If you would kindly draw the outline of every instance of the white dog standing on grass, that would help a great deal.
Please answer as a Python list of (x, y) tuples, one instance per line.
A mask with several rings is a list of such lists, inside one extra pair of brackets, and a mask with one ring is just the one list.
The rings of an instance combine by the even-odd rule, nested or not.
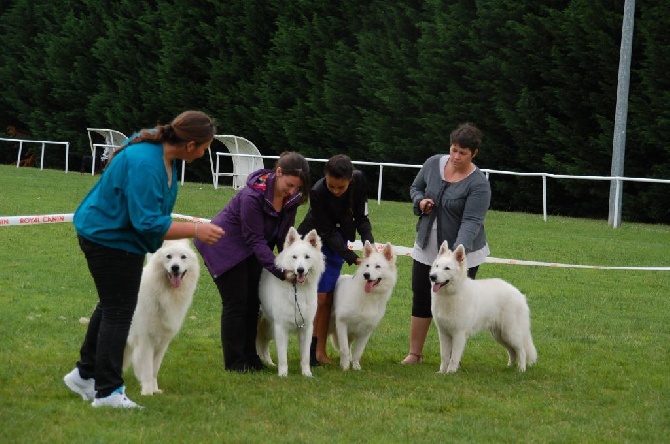
[(347, 370), (352, 366), (354, 370), (361, 370), (360, 361), (368, 341), (384, 315), (387, 303), (391, 296), (397, 280), (396, 257), (391, 244), (387, 243), (380, 252), (366, 240), (363, 250), (363, 258), (354, 275), (341, 275), (338, 279), (334, 291), (333, 309), (329, 326), (330, 337), (335, 347), (339, 349), (340, 355), (340, 365), (343, 370)]
[(530, 322), (530, 312), (524, 295), (512, 285), (501, 279), (489, 279), (473, 280), (467, 277), (466, 255), (463, 246), (459, 245), (452, 254), (445, 240), (441, 246), (437, 257), (432, 265), (429, 276), (432, 283), (432, 315), (438, 330), (441, 353), (441, 361), (439, 373), (453, 373), (458, 370), (463, 351), (468, 337), (487, 328), (496, 340), (506, 348), (509, 357), (508, 367), (516, 362), (519, 371), (525, 371), (527, 365), (533, 365), (537, 360), (537, 353), (531, 337)]
[(141, 395), (149, 395), (163, 393), (158, 387), (157, 376), (164, 356), (170, 343), (182, 326), (186, 313), (192, 302), (200, 273), (199, 261), (188, 239), (165, 241), (159, 250), (151, 254), (143, 270), (137, 304), (130, 329), (124, 356), (124, 371), (132, 364), (136, 376), (141, 385)]
[(320, 278), (325, 269), (324, 259), (321, 249), (322, 244), (316, 230), (312, 230), (301, 239), (295, 228), (291, 227), (287, 235), (282, 252), (276, 257), (275, 262), (278, 267), (291, 272), (287, 280), (281, 280), (266, 270), (262, 270), (259, 288), (259, 296), (261, 304), (261, 312), (259, 317), (256, 344), (257, 352), (262, 361), (269, 365), (274, 366), (269, 349), (269, 342), (275, 338), (279, 376), (288, 376), (288, 346), (290, 333), (298, 332), (301, 370), (304, 376), (312, 376), (310, 365), (310, 345), (313, 332), (313, 323), (317, 305), (317, 287)]

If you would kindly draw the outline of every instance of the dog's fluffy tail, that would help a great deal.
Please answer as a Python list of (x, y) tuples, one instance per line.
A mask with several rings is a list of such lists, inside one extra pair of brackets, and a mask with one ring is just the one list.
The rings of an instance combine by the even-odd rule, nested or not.
[(262, 361), (268, 365), (275, 366), (270, 353), (270, 342), (272, 338), (271, 328), (270, 324), (262, 313), (259, 317), (257, 328), (256, 347), (257, 353)]
[(525, 344), (527, 364), (529, 367), (536, 363), (538, 359), (538, 355), (530, 334), (529, 332), (525, 340)]
[(129, 341), (125, 346), (124, 353), (123, 364), (122, 368), (124, 372), (132, 365), (133, 348)]
[[(329, 333), (328, 337), (329, 336), (332, 346), (337, 350), (339, 350), (339, 341), (337, 335), (336, 330), (334, 330), (330, 332)], [(331, 325), (335, 322), (331, 320)]]

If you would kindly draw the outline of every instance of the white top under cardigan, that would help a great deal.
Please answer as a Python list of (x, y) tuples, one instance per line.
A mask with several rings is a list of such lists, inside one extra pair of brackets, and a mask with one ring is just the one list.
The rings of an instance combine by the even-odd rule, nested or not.
[[(432, 224), (428, 242), (425, 249), (421, 248), (415, 240), (415, 242), (411, 257), (415, 260), (426, 265), (432, 265), (438, 253), (437, 236), (437, 220)], [(477, 266), (485, 262), (486, 258), (490, 255), (490, 250), (487, 242), (483, 248), (466, 254), (467, 263), (469, 268)], [(440, 168), (442, 179), (447, 180), (444, 176), (444, 169), (450, 156), (445, 154), (440, 160)], [(457, 246), (449, 246), (452, 250)]]

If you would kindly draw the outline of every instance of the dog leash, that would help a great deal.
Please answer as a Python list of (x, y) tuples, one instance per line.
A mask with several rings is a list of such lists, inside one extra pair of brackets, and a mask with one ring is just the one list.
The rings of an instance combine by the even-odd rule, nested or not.
[[(305, 322), (304, 317), (301, 312), (297, 297), (297, 284), (295, 281), (293, 284), (294, 292), (294, 296), (295, 306), (297, 310), (294, 310), (294, 320), (296, 325), (298, 329), (301, 329), (305, 327)], [(303, 322), (299, 323), (298, 324), (297, 314), (299, 314)]]

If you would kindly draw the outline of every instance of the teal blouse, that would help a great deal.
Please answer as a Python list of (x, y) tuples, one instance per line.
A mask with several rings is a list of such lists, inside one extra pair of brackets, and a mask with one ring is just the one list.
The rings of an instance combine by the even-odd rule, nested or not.
[(80, 204), (74, 215), (74, 224), (77, 234), (91, 241), (105, 246), (139, 254), (154, 252), (161, 246), (164, 236), (172, 222), (171, 214), (175, 204), (178, 190), (176, 161), (172, 161), (172, 184), (168, 187), (168, 176), (164, 164), (162, 143), (139, 142), (128, 146), (115, 156), (94, 186)]

